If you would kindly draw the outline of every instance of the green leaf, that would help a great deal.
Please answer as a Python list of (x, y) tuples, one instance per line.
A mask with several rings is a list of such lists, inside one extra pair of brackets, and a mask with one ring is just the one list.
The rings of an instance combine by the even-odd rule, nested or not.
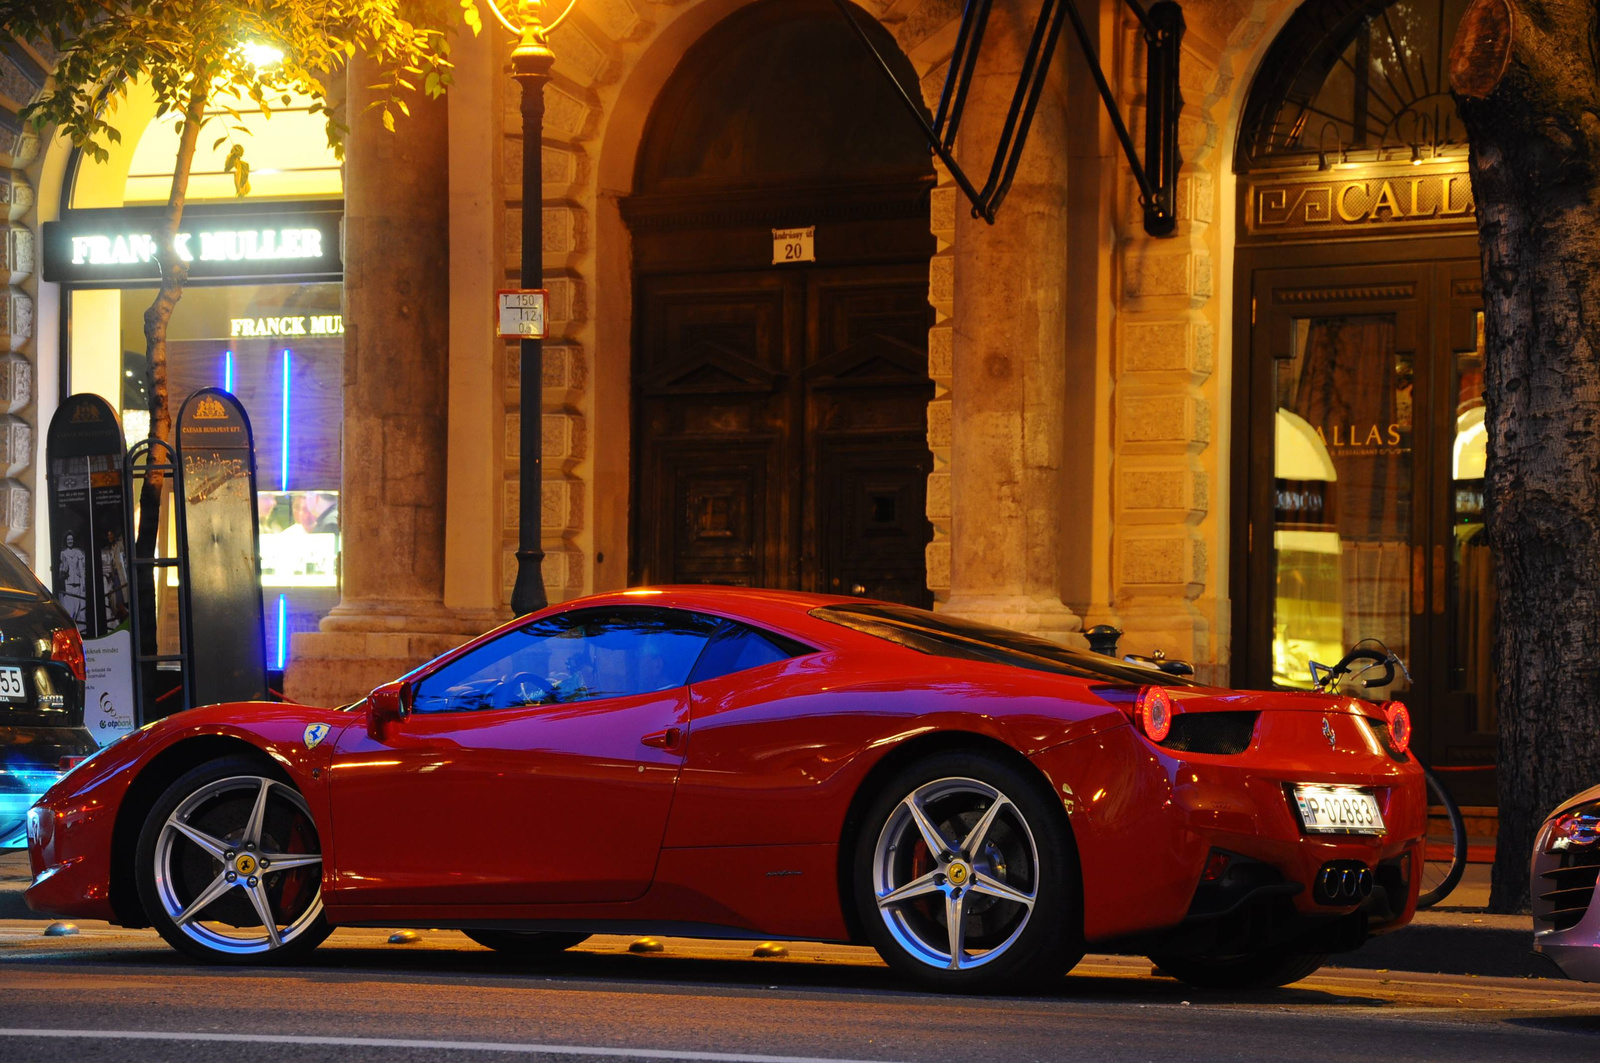
[(382, 122), (385, 129), (391, 133), (395, 131), (395, 124), (393, 116), (389, 110), (385, 109), (382, 114)]

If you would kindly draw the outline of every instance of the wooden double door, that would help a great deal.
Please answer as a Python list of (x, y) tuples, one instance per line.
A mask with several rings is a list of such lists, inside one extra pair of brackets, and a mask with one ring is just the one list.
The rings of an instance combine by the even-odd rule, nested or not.
[[(1481, 290), (1478, 259), (1447, 254), (1473, 249), (1440, 242), (1438, 258), (1306, 266), (1304, 253), (1255, 254), (1248, 272), (1251, 317), (1239, 425), (1250, 441), (1244, 464), (1243, 622), (1235, 640), (1235, 682), (1253, 686), (1306, 687), (1308, 660), (1330, 663), (1361, 638), (1378, 638), (1408, 662), (1413, 679), (1367, 695), (1407, 701), (1417, 724), (1416, 747), (1430, 765), (1492, 765), (1497, 724), (1489, 642), (1494, 610), (1494, 582), (1483, 518), (1484, 413)], [(1450, 785), (1464, 804), (1493, 804), (1491, 771), (1453, 774)]]
[(633, 581), (643, 583), (714, 583), (860, 595), (917, 605), (930, 605), (923, 552), (931, 537), (924, 496), (933, 461), (927, 445), (926, 408), (934, 390), (927, 371), (927, 261), (900, 263), (640, 276), (635, 307)]

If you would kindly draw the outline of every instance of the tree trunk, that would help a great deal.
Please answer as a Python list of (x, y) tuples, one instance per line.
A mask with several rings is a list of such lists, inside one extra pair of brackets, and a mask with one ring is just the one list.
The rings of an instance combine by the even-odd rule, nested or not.
[(1471, 145), (1471, 172), (1482, 254), (1486, 328), (1487, 528), (1496, 559), (1499, 605), (1494, 647), (1499, 713), (1499, 834), (1490, 908), (1504, 913), (1528, 908), (1529, 856), (1538, 824), (1557, 803), (1593, 784), (1600, 769), (1600, 117), (1600, 71), (1596, 65), (1596, 0), (1472, 0), (1451, 53), (1451, 81)]
[[(162, 281), (155, 300), (143, 315), (148, 370), (151, 378), (149, 403), (150, 435), (171, 445), (173, 438), (167, 370), (166, 346), (169, 324), (189, 273), (188, 263), (177, 254), (174, 240), (181, 223), (190, 173), (210, 88), (208, 77), (197, 71), (184, 112), (184, 130), (181, 134), (167, 206), (156, 241), (161, 250)], [(134, 557), (154, 557), (159, 537), (166, 477), (157, 471), (147, 474), (141, 488)], [(153, 656), (158, 650), (155, 569), (145, 567), (135, 574), (139, 581), (141, 653)], [(146, 718), (153, 718), (149, 705), (142, 707)], [(161, 455), (151, 454), (151, 460), (161, 460)], [(148, 681), (145, 689), (155, 689)]]

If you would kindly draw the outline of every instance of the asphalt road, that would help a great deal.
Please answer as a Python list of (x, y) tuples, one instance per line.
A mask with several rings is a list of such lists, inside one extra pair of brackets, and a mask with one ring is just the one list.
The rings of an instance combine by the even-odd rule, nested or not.
[(1358, 1061), (1600, 1059), (1600, 987), (1546, 979), (1483, 978), (1330, 968), (1289, 989), (1257, 994), (1207, 995), (1151, 973), (1149, 961), (1091, 955), (1074, 973), (1034, 995), (973, 999), (925, 994), (896, 981), (869, 950), (792, 944), (788, 958), (755, 959), (748, 944), (666, 940), (662, 954), (631, 954), (625, 938), (600, 938), (542, 965), (504, 959), (451, 932), (425, 932), (414, 944), (390, 945), (381, 931), (339, 931), (304, 966), (280, 969), (220, 969), (188, 965), (150, 933), (87, 924), (71, 938), (41, 937), (41, 923), (0, 922), (0, 1060), (139, 1060), (363, 1061), (634, 1060), (786, 1063), (1188, 1060)]

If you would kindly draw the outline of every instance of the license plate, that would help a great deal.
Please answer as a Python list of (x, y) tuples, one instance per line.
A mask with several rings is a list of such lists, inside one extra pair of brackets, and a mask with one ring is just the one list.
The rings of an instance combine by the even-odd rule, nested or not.
[(1386, 830), (1378, 804), (1373, 795), (1353, 788), (1312, 785), (1296, 785), (1292, 790), (1306, 833), (1336, 834), (1340, 833), (1361, 834), (1382, 834)]
[(26, 696), (22, 670), (17, 667), (0, 667), (0, 700), (11, 701), (26, 701)]

